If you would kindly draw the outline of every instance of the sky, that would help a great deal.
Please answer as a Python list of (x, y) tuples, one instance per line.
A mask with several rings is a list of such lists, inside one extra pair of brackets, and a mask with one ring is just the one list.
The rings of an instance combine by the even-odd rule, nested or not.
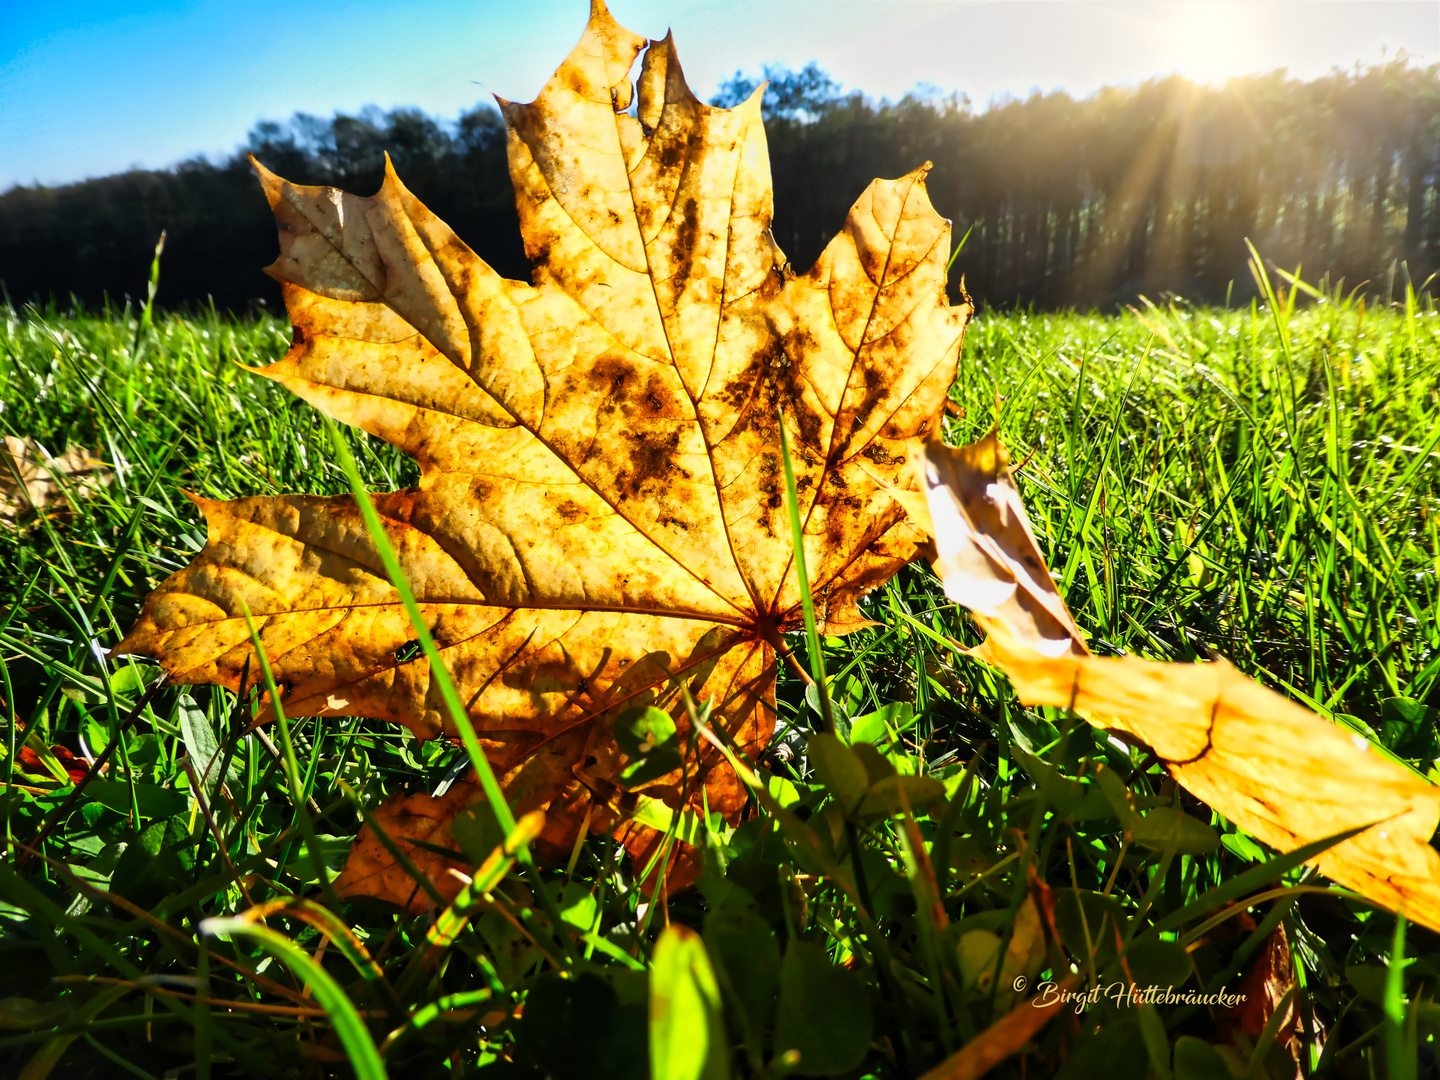
[[(202, 154), (218, 160), (232, 153), (261, 119), (409, 106), (449, 119), (493, 94), (528, 102), (577, 39), (589, 11), (585, 0), (131, 0), (0, 0), (0, 191), (17, 184), (59, 184), (136, 167), (163, 168)], [(626, 27), (656, 39), (671, 28), (691, 88), (705, 99), (738, 70), (757, 74), (766, 62), (798, 69), (813, 60), (849, 89), (895, 100), (910, 91), (964, 93), (978, 109), (1005, 97), (1062, 89), (1082, 97), (1106, 85), (1129, 85), (1174, 72), (1204, 82), (1283, 67), (1300, 79), (1393, 58), (1401, 49), (1422, 64), (1440, 63), (1440, 0), (610, 0), (611, 12)]]

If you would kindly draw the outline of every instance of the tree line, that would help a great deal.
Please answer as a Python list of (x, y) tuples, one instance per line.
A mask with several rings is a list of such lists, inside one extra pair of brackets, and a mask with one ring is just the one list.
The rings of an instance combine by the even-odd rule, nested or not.
[[(799, 71), (767, 69), (764, 107), (775, 192), (774, 236), (798, 271), (808, 267), (842, 222), (849, 205), (874, 176), (898, 176), (930, 160), (930, 199), (966, 239), (952, 271), (982, 303), (1103, 308), (1169, 293), (1212, 304), (1252, 296), (1246, 238), (1272, 263), (1383, 293), (1405, 274), (1419, 286), (1440, 268), (1440, 64), (1422, 69), (1403, 59), (1301, 82), (1276, 72), (1204, 87), (1175, 76), (1076, 100), (1062, 91), (1003, 102), (977, 112), (960, 96), (876, 102), (857, 92), (846, 94), (815, 64)], [(158, 301), (172, 308), (209, 303), (236, 311), (279, 301), (278, 289), (257, 271), (276, 255), (272, 218), (247, 164), (247, 152), (286, 178), (367, 193), (378, 187), (387, 150), (404, 182), (501, 274), (528, 278), (505, 160), (505, 132), (497, 111), (485, 104), (446, 124), (413, 109), (260, 123), (243, 151), (218, 164), (196, 159), (166, 171), (139, 170), (57, 188), (17, 187), (0, 196), (0, 278), (12, 302), (74, 298), (87, 305), (143, 294), (151, 253), (161, 229), (168, 232)], [(731, 106), (755, 91), (761, 80), (737, 72), (712, 102)]]

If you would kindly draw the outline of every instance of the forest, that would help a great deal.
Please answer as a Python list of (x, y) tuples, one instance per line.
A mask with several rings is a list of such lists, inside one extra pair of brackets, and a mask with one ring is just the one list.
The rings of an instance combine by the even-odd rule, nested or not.
[[(1246, 300), (1255, 293), (1244, 240), (1249, 239), (1270, 264), (1374, 294), (1394, 293), (1408, 279), (1419, 289), (1440, 266), (1440, 65), (1421, 68), (1403, 58), (1303, 82), (1276, 71), (1208, 87), (1174, 76), (1077, 100), (1062, 91), (975, 108), (962, 96), (876, 101), (857, 91), (847, 93), (813, 64), (800, 71), (766, 68), (765, 112), (775, 191), (774, 236), (798, 272), (809, 266), (872, 176), (899, 176), (929, 159), (931, 199), (966, 241), (952, 268), (952, 292), (964, 285), (982, 305), (1111, 310), (1147, 295), (1216, 304)], [(0, 279), (11, 302), (98, 305), (143, 295), (153, 250), (162, 229), (167, 237), (157, 303), (171, 310), (276, 308), (279, 289), (258, 271), (274, 258), (273, 220), (246, 161), (249, 153), (288, 179), (368, 193), (378, 186), (387, 151), (405, 183), (502, 275), (528, 278), (506, 166), (504, 122), (488, 102), (447, 123), (413, 109), (261, 122), (227, 161), (192, 160), (165, 171), (138, 170), (57, 188), (16, 187), (0, 196)], [(737, 72), (711, 103), (733, 106), (763, 81)]]

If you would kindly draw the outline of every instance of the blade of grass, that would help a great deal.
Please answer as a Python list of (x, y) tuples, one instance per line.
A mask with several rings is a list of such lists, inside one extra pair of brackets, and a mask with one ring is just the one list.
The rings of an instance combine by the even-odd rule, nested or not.
[(1415, 1080), (1415, 1062), (1414, 1047), (1407, 1046), (1406, 1009), (1404, 973), (1410, 962), (1405, 957), (1407, 919), (1402, 913), (1396, 917), (1383, 994), (1383, 1007), (1385, 1018), (1385, 1041), (1387, 1076), (1391, 1080)]
[(454, 725), (460, 736), (497, 821), (506, 835), (517, 837), (516, 859), (534, 878), (535, 889), (551, 923), (551, 930), (567, 961), (575, 960), (574, 946), (554, 898), (542, 879), (524, 837), (516, 832), (517, 822), (480, 744), (473, 725), (416, 599), (358, 471), (353, 456), (333, 421), (322, 416), (336, 456), (346, 477), (371, 539), (390, 579), (405, 607)]
[(784, 411), (779, 410), (779, 426), (787, 508), (791, 530), (793, 558), (799, 585), (811, 670), (820, 702), (825, 729), (830, 734), (836, 734), (832, 705), (828, 691), (825, 668), (808, 576), (796, 485), (786, 429)]
[(107, 1008), (130, 991), (128, 987), (107, 987), (82, 1006), (75, 1016), (61, 1028), (61, 1032), (52, 1036), (37, 1050), (17, 1076), (17, 1080), (47, 1080), (68, 1049), (84, 1031), (85, 1026)]
[[(23, 878), (13, 869), (0, 862), (0, 895), (25, 910), (38, 915), (58, 931), (62, 927), (88, 952), (133, 981), (139, 981), (145, 977), (143, 972), (120, 952), (81, 921), (71, 916)], [(217, 1027), (214, 1031), (215, 1038), (225, 1049), (253, 1071), (263, 1075), (269, 1073), (269, 1064), (224, 1030)], [(168, 995), (161, 995), (158, 999), (163, 1007), (193, 1028), (197, 1022), (193, 1010)]]
[(386, 1080), (387, 1075), (382, 1059), (368, 1030), (344, 991), (327, 972), (289, 938), (267, 927), (252, 923), (243, 917), (208, 918), (200, 924), (200, 931), (208, 936), (248, 937), (285, 965), (305, 982), (328, 1015), (332, 1026), (359, 1080)]
[(281, 702), (281, 697), (256, 626), (247, 603), (241, 597), (240, 606), (270, 700), (270, 704), (280, 731), (284, 764), (283, 771), (289, 787), (295, 822), (299, 826), (306, 845), (313, 872), (329, 902), (338, 908), (340, 902), (334, 891), (307, 801), (299, 765), (295, 753), (288, 720)]
[(1154, 930), (1160, 932), (1175, 930), (1191, 919), (1209, 910), (1245, 896), (1259, 887), (1298, 867), (1310, 859), (1377, 824), (1371, 823), (1351, 828), (1299, 847), (1287, 853), (1276, 855), (1260, 865), (1249, 869), (1213, 888), (1183, 907), (1161, 918), (1155, 923)]

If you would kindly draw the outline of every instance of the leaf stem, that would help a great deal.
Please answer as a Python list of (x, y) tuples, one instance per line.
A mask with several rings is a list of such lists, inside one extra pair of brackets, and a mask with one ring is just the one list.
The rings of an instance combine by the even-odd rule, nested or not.
[(806, 686), (815, 685), (815, 681), (810, 672), (806, 671), (795, 655), (795, 650), (786, 643), (776, 627), (772, 626), (762, 628), (761, 634), (763, 639), (775, 650), (777, 656), (784, 661), (791, 670)]

